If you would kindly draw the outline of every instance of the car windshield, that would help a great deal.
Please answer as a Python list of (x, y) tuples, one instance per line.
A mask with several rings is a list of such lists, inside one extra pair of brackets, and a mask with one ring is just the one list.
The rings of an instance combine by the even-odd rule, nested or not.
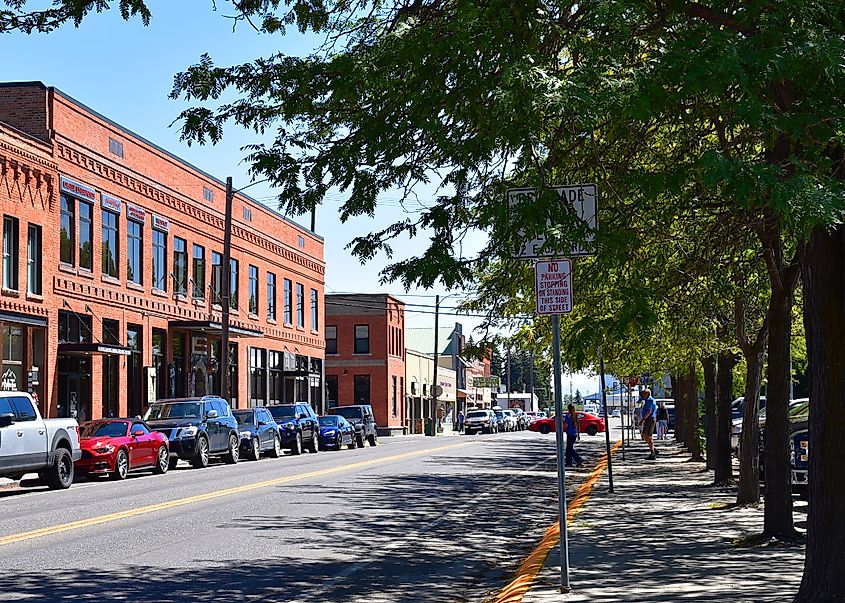
[(150, 406), (145, 416), (145, 420), (173, 419), (182, 418), (193, 418), (201, 416), (201, 403), (197, 402), (171, 402), (169, 403), (160, 403)]
[(503, 412), (496, 412), (495, 414), (497, 418), (504, 418), (504, 416)]
[(334, 416), (320, 416), (319, 419), (319, 425), (324, 426), (336, 427), (340, 426), (340, 417)]
[(82, 438), (107, 437), (118, 437), (125, 436), (128, 430), (129, 422), (88, 422), (81, 425), (80, 429)]
[(466, 416), (469, 418), (487, 418), (487, 413), (483, 411), (477, 411), (475, 412), (471, 412)]
[(235, 411), (233, 414), (237, 420), (238, 424), (254, 424), (254, 411), (250, 410), (243, 411)]
[(272, 415), (276, 420), (280, 419), (295, 418), (295, 405), (282, 405), (280, 406), (274, 406), (269, 408)]
[(332, 414), (339, 415), (344, 417), (348, 419), (359, 419), (363, 417), (363, 409), (355, 407), (338, 407), (331, 410)]

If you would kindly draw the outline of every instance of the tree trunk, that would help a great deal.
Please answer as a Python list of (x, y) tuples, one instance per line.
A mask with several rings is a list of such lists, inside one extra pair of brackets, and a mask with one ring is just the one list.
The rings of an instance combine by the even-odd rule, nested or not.
[(795, 536), (791, 487), (791, 472), (789, 456), (788, 427), (788, 406), (790, 398), (791, 367), (790, 362), (790, 343), (792, 319), (792, 287), (773, 287), (768, 313), (769, 333), (767, 398), (764, 459), (765, 468), (764, 535), (787, 538)]
[(684, 440), (684, 418), (685, 414), (684, 395), (684, 387), (683, 378), (681, 373), (672, 373), (673, 394), (675, 402), (675, 440), (681, 444)]
[(759, 349), (749, 349), (745, 355), (746, 369), (745, 403), (741, 437), (739, 445), (740, 457), (739, 485), (737, 499), (737, 504), (744, 505), (758, 502), (760, 497), (759, 476), (759, 448), (760, 444), (759, 415), (759, 399), (765, 346)]
[(845, 226), (839, 225), (831, 234), (818, 227), (813, 231), (803, 264), (804, 300), (804, 316), (809, 364), (811, 407), (809, 417), (809, 502), (805, 564), (802, 582), (794, 603), (842, 602), (845, 598), (845, 572), (842, 567), (845, 556), (845, 522), (842, 517), (845, 501), (845, 424), (845, 315)]
[(687, 405), (688, 415), (686, 439), (687, 443), (687, 447), (691, 454), (691, 460), (699, 462), (704, 460), (702, 456), (701, 444), (699, 434), (699, 413), (697, 384), (696, 363), (690, 361), (685, 381), (685, 387), (687, 394)]
[(704, 375), (704, 412), (705, 434), (705, 449), (707, 464), (707, 469), (711, 470), (715, 469), (716, 410), (716, 360), (713, 354), (704, 357), (701, 361)]
[(729, 484), (732, 480), (732, 463), (730, 442), (731, 422), (731, 404), (733, 400), (733, 370), (737, 362), (736, 356), (731, 351), (720, 351), (717, 358), (717, 388), (716, 411), (716, 439), (715, 472), (714, 484), (719, 485)]

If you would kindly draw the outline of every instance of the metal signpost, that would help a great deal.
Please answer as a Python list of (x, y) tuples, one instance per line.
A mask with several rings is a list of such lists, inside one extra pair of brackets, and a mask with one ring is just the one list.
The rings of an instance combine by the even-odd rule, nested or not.
[[(553, 327), (553, 356), (555, 420), (558, 482), (561, 581), (560, 588), (562, 593), (570, 593), (567, 523), (566, 525), (565, 455), (564, 440), (561, 355), (560, 348), (560, 315), (572, 312), (572, 263), (570, 259), (542, 259), (557, 256), (570, 256), (577, 257), (593, 255), (593, 238), (598, 226), (597, 215), (597, 187), (593, 184), (550, 187), (556, 192), (561, 203), (571, 205), (575, 218), (588, 229), (581, 241), (570, 246), (566, 249), (546, 249), (546, 236), (540, 235), (530, 240), (523, 236), (523, 245), (512, 255), (516, 259), (538, 260), (535, 265), (535, 278), (537, 315), (551, 315)], [(537, 200), (537, 190), (529, 188), (508, 190), (509, 208), (514, 209), (523, 204), (534, 204)], [(547, 222), (549, 228), (556, 226)]]
[(541, 315), (551, 315), (553, 323), (553, 352), (555, 400), (555, 421), (558, 481), (560, 540), (561, 586), (561, 592), (570, 593), (567, 526), (566, 521), (566, 508), (563, 411), (562, 394), (562, 380), (560, 356), (560, 329), (559, 314), (572, 311), (571, 260), (565, 260), (540, 261), (535, 264), (535, 281), (537, 308), (537, 313)]

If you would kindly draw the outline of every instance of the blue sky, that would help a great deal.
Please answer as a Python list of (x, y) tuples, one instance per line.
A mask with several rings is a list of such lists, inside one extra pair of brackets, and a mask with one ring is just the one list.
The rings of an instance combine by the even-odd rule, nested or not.
[[(292, 32), (284, 37), (261, 35), (242, 22), (233, 30), (230, 6), (222, 0), (215, 4), (210, 0), (150, 1), (154, 15), (147, 28), (137, 19), (124, 22), (115, 11), (88, 17), (78, 29), (68, 25), (50, 34), (13, 34), (0, 37), (4, 58), (1, 81), (40, 81), (58, 88), (83, 103), (221, 179), (232, 175), (237, 189), (249, 182), (240, 146), (261, 140), (254, 134), (230, 125), (218, 146), (189, 146), (179, 140), (178, 128), (169, 126), (187, 104), (168, 99), (174, 75), (197, 61), (205, 51), (219, 64), (235, 64), (277, 52), (296, 55), (307, 54), (321, 39)], [(362, 217), (341, 225), (337, 215), (337, 194), (317, 211), (317, 233), (326, 238), (327, 292), (378, 291), (398, 294), (414, 304), (433, 304), (433, 294), (445, 292), (412, 290), (407, 295), (398, 284), (379, 285), (378, 273), (389, 261), (382, 256), (363, 266), (343, 248), (354, 237), (404, 217), (403, 211), (389, 194), (374, 220)], [(427, 243), (424, 237), (398, 246), (406, 257), (421, 252)], [(433, 315), (408, 312), (408, 326), (432, 326)], [(599, 380), (577, 374), (575, 386), (585, 393), (596, 388)], [(273, 191), (258, 184), (247, 191), (258, 200), (270, 199)], [(456, 318), (469, 329), (479, 321), (468, 317)], [(291, 218), (307, 225), (307, 216)], [(442, 323), (457, 319), (452, 316), (441, 316)], [(444, 306), (455, 304), (452, 298)]]

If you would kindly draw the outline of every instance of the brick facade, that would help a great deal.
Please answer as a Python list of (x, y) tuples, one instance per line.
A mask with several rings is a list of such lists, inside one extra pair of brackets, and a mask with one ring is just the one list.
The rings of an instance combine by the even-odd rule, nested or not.
[[(326, 373), (328, 393), (332, 403), (343, 405), (358, 403), (368, 403), (372, 405), (380, 431), (386, 434), (399, 434), (407, 430), (405, 396), (405, 366), (404, 329), (405, 317), (404, 302), (392, 296), (377, 294), (328, 294), (326, 298), (326, 327), (336, 331), (336, 353), (326, 353)], [(367, 352), (360, 348), (356, 354), (356, 327), (366, 327), (368, 331)], [(364, 397), (362, 383), (369, 380), (369, 394)], [(355, 381), (356, 375), (359, 379), (359, 391), (356, 399)]]
[[(4, 289), (0, 297), (0, 336), (14, 337), (24, 324), (23, 367), (35, 366), (39, 337), (46, 336), (36, 391), (47, 416), (80, 414), (85, 418), (141, 412), (150, 400), (173, 395), (196, 395), (220, 390), (220, 309), (218, 293), (212, 289), (214, 252), (222, 256), (225, 184), (95, 112), (60, 91), (37, 83), (0, 85), (0, 140), (0, 213), (18, 220), (18, 287)], [(237, 263), (237, 307), (231, 315), (236, 371), (232, 397), (235, 406), (307, 399), (319, 410), (322, 406), (324, 254), (322, 239), (242, 194), (234, 195), (232, 257)], [(41, 226), (41, 294), (28, 293), (27, 264), (28, 225)], [(275, 319), (269, 316), (268, 275), (275, 275)], [(107, 255), (107, 223), (116, 225), (115, 255)], [(154, 238), (164, 246), (165, 265), (154, 269)], [(257, 269), (255, 307), (250, 307), (251, 265)], [(291, 313), (285, 311), (285, 281), (291, 282)], [(297, 285), (302, 285), (302, 325), (298, 319)], [(63, 207), (71, 235), (61, 238)], [(177, 261), (176, 252), (183, 240), (186, 254)], [(316, 301), (316, 324), (312, 319), (312, 296)], [(84, 242), (91, 211), (89, 245)], [(140, 251), (135, 260), (129, 246)]]

